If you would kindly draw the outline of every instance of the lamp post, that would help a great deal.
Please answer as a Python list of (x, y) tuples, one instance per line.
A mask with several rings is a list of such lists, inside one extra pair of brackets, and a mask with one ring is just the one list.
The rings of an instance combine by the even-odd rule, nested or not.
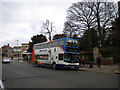
[(17, 48), (17, 54), (18, 60), (19, 62), (19, 57), (18, 48), (19, 50), (18, 45), (18, 41), (20, 40), (15, 40), (17, 42), (17, 46), (16, 50)]

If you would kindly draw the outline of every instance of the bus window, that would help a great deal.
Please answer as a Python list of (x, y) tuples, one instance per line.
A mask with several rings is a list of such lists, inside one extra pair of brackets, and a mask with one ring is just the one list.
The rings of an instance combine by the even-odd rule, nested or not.
[(64, 61), (67, 62), (72, 63), (70, 62), (74, 63), (78, 63), (79, 59), (79, 55), (77, 54), (65, 53)]
[(69, 46), (78, 46), (78, 41), (77, 40), (73, 40), (67, 39), (66, 41), (66, 45)]
[(64, 58), (64, 54), (59, 54), (58, 56), (58, 60), (63, 60)]
[(71, 52), (79, 52), (79, 48), (72, 48), (68, 47), (67, 46), (66, 51)]

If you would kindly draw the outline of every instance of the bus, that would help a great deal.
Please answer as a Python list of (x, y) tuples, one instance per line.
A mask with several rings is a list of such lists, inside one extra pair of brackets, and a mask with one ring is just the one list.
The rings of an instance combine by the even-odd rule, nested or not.
[(50, 67), (54, 69), (63, 68), (70, 68), (79, 69), (79, 53), (80, 55), (79, 48), (79, 43), (77, 39), (69, 38), (60, 38), (62, 39), (58, 39), (46, 42), (35, 44), (34, 43), (32, 54), (32, 62), (34, 65), (35, 66), (41, 66)]

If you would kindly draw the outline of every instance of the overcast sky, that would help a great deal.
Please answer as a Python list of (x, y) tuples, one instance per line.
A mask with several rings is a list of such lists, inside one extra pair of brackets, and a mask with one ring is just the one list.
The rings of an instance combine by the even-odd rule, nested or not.
[(8, 43), (12, 46), (18, 45), (16, 44), (18, 43), (14, 40), (19, 40), (18, 44), (20, 45), (22, 43), (28, 43), (33, 35), (40, 34), (40, 32), (42, 24), (41, 22), (43, 21), (43, 22), (47, 19), (54, 23), (54, 27), (55, 33), (53, 34), (62, 33), (64, 27), (64, 23), (66, 20), (67, 12), (68, 8), (73, 4), (71, 3), (76, 3), (79, 1), (83, 1), (81, 0), (2, 0), (0, 3), (0, 47), (4, 45), (4, 44), (7, 45)]

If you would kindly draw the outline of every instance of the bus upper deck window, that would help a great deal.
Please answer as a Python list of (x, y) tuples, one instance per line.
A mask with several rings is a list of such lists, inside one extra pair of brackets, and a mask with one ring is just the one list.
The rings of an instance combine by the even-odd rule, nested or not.
[(76, 40), (72, 40), (68, 39), (67, 41), (66, 39), (66, 45), (69, 46), (78, 46), (78, 41)]

